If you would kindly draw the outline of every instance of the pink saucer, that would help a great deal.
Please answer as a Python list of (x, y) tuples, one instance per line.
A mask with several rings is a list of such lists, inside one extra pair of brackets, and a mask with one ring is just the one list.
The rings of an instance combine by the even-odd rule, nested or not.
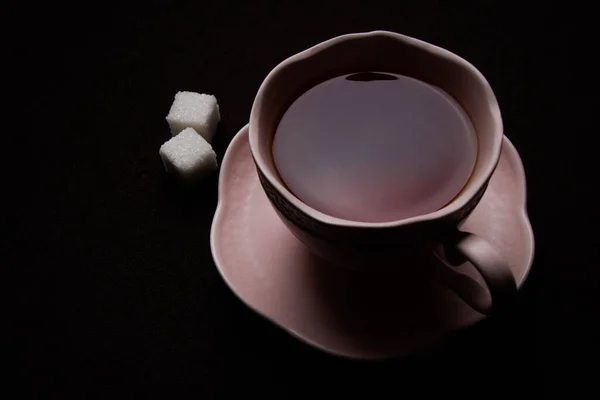
[[(404, 355), (434, 342), (450, 332), (471, 325), (485, 317), (470, 308), (451, 291), (429, 279), (407, 276), (400, 265), (397, 271), (359, 272), (332, 266), (314, 256), (287, 229), (279, 219), (261, 188), (249, 148), (247, 125), (236, 136), (230, 144), (222, 163), (219, 182), (219, 202), (212, 225), (211, 238), (212, 254), (219, 272), (232, 291), (248, 306), (304, 342), (336, 355), (364, 359), (384, 358)], [(524, 170), (518, 154), (511, 142), (505, 137), (500, 161), (483, 198), (461, 229), (483, 236), (508, 258), (519, 287), (525, 280), (533, 260), (534, 240), (526, 211), (526, 190)], [(479, 281), (478, 275), (470, 264), (463, 264), (459, 270)]]

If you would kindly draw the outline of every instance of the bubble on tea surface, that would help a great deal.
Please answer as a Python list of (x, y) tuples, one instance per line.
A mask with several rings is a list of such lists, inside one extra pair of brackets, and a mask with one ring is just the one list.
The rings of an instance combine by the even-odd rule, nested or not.
[(323, 82), (304, 93), (287, 109), (278, 126), (273, 143), (274, 161), (282, 180), (297, 197), (308, 205), (328, 215), (355, 221), (374, 222), (394, 221), (432, 212), (441, 209), (458, 194), (468, 179), (475, 163), (476, 155), (476, 136), (471, 122), (462, 108), (447, 94), (438, 88), (415, 79), (399, 75), (385, 74), (386, 79), (354, 79), (350, 76), (342, 76)]

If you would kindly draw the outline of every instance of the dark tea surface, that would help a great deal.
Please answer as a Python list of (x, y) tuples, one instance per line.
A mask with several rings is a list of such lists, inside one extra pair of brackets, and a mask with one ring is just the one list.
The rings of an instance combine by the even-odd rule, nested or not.
[(356, 221), (373, 222), (393, 221), (436, 211), (443, 207), (458, 194), (468, 179), (475, 164), (477, 148), (475, 130), (466, 113), (453, 98), (439, 88), (406, 76), (384, 73), (359, 73), (334, 78), (319, 84), (301, 95), (287, 110), (278, 124), (273, 143), (273, 152), (276, 168), (287, 187), (304, 203), (328, 215)]

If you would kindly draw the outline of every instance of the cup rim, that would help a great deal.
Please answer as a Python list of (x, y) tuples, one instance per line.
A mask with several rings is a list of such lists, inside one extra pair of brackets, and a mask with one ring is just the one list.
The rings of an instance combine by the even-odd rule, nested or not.
[[(503, 132), (503, 125), (500, 109), (495, 95), (489, 83), (482, 73), (473, 65), (461, 57), (445, 49), (418, 39), (394, 32), (381, 30), (344, 34), (329, 39), (291, 56), (279, 63), (266, 77), (259, 88), (252, 107), (249, 126), (249, 138), (250, 150), (256, 166), (264, 177), (275, 190), (297, 209), (311, 218), (323, 224), (340, 227), (359, 228), (388, 228), (441, 219), (461, 210), (484, 188), (498, 164), (502, 148)], [(259, 133), (258, 128), (257, 105), (262, 102), (266, 90), (274, 76), (290, 64), (300, 62), (343, 41), (372, 38), (379, 36), (389, 37), (418, 48), (439, 58), (444, 58), (460, 65), (471, 73), (483, 86), (485, 97), (481, 101), (486, 101), (494, 122), (494, 129), (496, 133), (493, 138), (491, 157), (491, 161), (484, 165), (480, 175), (476, 180), (471, 176), (459, 194), (441, 209), (432, 212), (403, 219), (380, 222), (369, 222), (346, 219), (329, 215), (307, 205), (298, 198), (278, 180), (274, 172), (261, 155), (259, 149)]]

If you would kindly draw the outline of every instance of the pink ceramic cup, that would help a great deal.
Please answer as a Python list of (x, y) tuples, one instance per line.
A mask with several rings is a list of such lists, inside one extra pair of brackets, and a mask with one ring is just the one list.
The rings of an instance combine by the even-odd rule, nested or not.
[[(422, 41), (391, 32), (376, 31), (367, 33), (350, 34), (336, 37), (288, 58), (273, 69), (266, 78), (259, 89), (252, 108), (249, 126), (249, 138), (252, 155), (255, 162), (262, 187), (279, 216), (289, 229), (314, 253), (339, 265), (353, 268), (368, 269), (383, 265), (401, 268), (408, 265), (426, 265), (427, 263), (405, 262), (421, 257), (431, 256), (439, 244), (443, 245), (449, 260), (467, 259), (476, 267), (489, 289), (490, 299), (483, 307), (480, 302), (469, 302), (472, 307), (483, 313), (502, 308), (516, 293), (516, 283), (507, 263), (485, 239), (459, 231), (458, 227), (476, 206), (483, 195), (499, 160), (503, 137), (503, 126), (498, 103), (490, 86), (484, 77), (474, 66), (451, 52)], [(477, 137), (477, 160), (471, 176), (460, 193), (448, 204), (438, 211), (401, 220), (375, 223), (349, 221), (324, 214), (306, 205), (290, 192), (278, 175), (273, 161), (272, 143), (278, 122), (285, 111), (298, 96), (319, 82), (341, 75), (360, 71), (379, 71), (407, 75), (442, 88), (459, 102), (471, 118)], [(451, 283), (457, 280), (449, 279), (448, 284), (462, 299), (469, 299), (469, 294), (460, 293), (461, 287)]]

